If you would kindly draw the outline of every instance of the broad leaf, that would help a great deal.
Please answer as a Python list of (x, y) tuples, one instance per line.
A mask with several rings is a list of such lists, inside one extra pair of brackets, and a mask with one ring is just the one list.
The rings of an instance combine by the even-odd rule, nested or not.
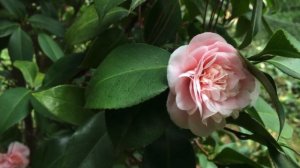
[(166, 98), (167, 96), (164, 94), (144, 103), (131, 108), (124, 109), (111, 111), (106, 111), (107, 130), (113, 143), (116, 148), (120, 150), (128, 148), (139, 148), (144, 147), (160, 137), (163, 133), (165, 129), (165, 122), (164, 118), (169, 118), (165, 115), (167, 114), (165, 106)]
[(117, 28), (112, 28), (114, 29), (109, 29), (100, 34), (93, 42), (88, 50), (87, 54), (84, 60), (83, 61), (81, 66), (85, 67), (89, 67), (96, 68), (111, 51), (118, 45), (124, 41), (125, 37), (123, 31)]
[(0, 117), (0, 135), (6, 131), (6, 130), (19, 122), (27, 116), (27, 115), (30, 111), (29, 101), (29, 97), (30, 91), (24, 88), (16, 88), (5, 91), (0, 97), (0, 112), (1, 110)]
[(267, 62), (272, 64), (283, 72), (295, 78), (300, 79), (300, 58), (288, 58), (280, 57), (276, 57), (274, 58), (267, 61)]
[(32, 41), (29, 35), (20, 28), (17, 28), (11, 36), (9, 41), (8, 48), (9, 54), (12, 61), (13, 62), (17, 60), (26, 60), (31, 61), (33, 57), (34, 52), (33, 45)]
[(15, 61), (14, 64), (15, 67), (20, 70), (26, 82), (32, 87), (36, 86), (35, 85), (35, 81), (39, 71), (37, 65), (35, 63), (28, 61)]
[(43, 87), (46, 88), (57, 85), (62, 84), (64, 84), (71, 80), (80, 70), (79, 66), (81, 63), (84, 57), (84, 55), (82, 54), (76, 54), (72, 55), (63, 57), (54, 63), (48, 70), (45, 75), (45, 78), (43, 83)]
[(168, 52), (162, 49), (152, 46), (144, 44), (128, 44), (119, 47), (112, 51), (97, 69), (87, 89), (87, 98), (86, 107), (96, 109), (112, 109), (128, 107), (138, 104), (155, 96), (167, 89), (166, 74), (166, 68), (169, 56)]
[(146, 148), (143, 157), (143, 162), (141, 167), (144, 168), (194, 168), (196, 167), (195, 160), (195, 156), (192, 145), (190, 143), (189, 139), (188, 139), (178, 132), (170, 129), (171, 130), (167, 130), (165, 134), (158, 140), (153, 143), (147, 147)]
[(246, 47), (251, 43), (254, 36), (255, 36), (259, 29), (261, 22), (262, 16), (263, 4), (262, 0), (254, 0), (253, 11), (252, 10), (251, 23), (251, 27), (248, 31), (242, 43), (239, 47), (241, 49), (245, 48)]
[(0, 0), (1, 5), (11, 14), (16, 18), (24, 18), (26, 14), (25, 6), (21, 0)]
[(49, 32), (61, 37), (64, 35), (64, 29), (62, 23), (50, 17), (44, 15), (38, 14), (31, 16), (29, 19), (30, 24), (34, 27), (39, 29), (43, 29), (48, 31)]
[(13, 33), (19, 26), (19, 24), (15, 22), (8, 21), (2, 20), (0, 20), (0, 38), (7, 36)]
[(69, 85), (61, 85), (44, 91), (36, 92), (32, 94), (36, 101), (33, 100), (34, 108), (39, 112), (46, 116), (48, 116), (54, 119), (76, 125), (80, 125), (81, 124), (91, 117), (93, 113), (83, 108), (84, 102), (84, 90), (78, 87)]
[(104, 113), (99, 113), (94, 116), (84, 125), (75, 132), (72, 137), (67, 147), (66, 152), (62, 155), (64, 155), (63, 165), (60, 167), (69, 168), (108, 168), (112, 166), (114, 159), (113, 149), (112, 144), (106, 131), (105, 117)]
[(95, 0), (95, 7), (100, 21), (102, 22), (103, 19), (107, 14), (110, 10), (117, 6), (121, 3), (125, 1), (126, 0), (112, 0), (114, 1), (110, 0)]
[(177, 0), (164, 0), (162, 1), (157, 1), (153, 8), (151, 10), (148, 16), (145, 20), (145, 32), (144, 36), (146, 41), (152, 44), (160, 45), (172, 40), (175, 37), (177, 29), (179, 26), (181, 22), (181, 13), (179, 3)]
[(64, 56), (64, 54), (63, 52), (57, 43), (49, 36), (46, 34), (42, 33), (38, 35), (38, 41), (41, 48), (44, 53), (54, 62), (58, 60), (60, 58)]
[(229, 0), (231, 1), (232, 9), (232, 17), (239, 17), (250, 11), (249, 7), (250, 1), (251, 0)]

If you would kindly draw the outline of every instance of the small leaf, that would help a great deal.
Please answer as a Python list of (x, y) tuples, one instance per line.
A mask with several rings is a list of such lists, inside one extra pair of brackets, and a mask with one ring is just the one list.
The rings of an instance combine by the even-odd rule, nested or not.
[(46, 90), (38, 92), (32, 94), (35, 99), (33, 100), (34, 108), (37, 109), (41, 109), (40, 106), (44, 106), (42, 110), (36, 110), (39, 112), (54, 119), (76, 125), (80, 125), (81, 124), (91, 117), (93, 113), (83, 108), (84, 100), (84, 90), (78, 87), (69, 85), (61, 85), (56, 87)]
[(148, 16), (145, 20), (145, 34), (144, 34), (146, 41), (152, 44), (160, 45), (165, 43), (166, 42), (170, 41), (175, 38), (177, 28), (178, 28), (181, 22), (181, 15), (180, 6), (178, 1), (170, 0), (165, 0), (161, 1), (157, 1), (153, 8), (151, 10)]
[(130, 11), (132, 11), (137, 7), (139, 6), (147, 0), (132, 0), (131, 3), (130, 7)]
[(7, 36), (13, 33), (19, 26), (19, 24), (18, 23), (4, 20), (0, 20), (0, 38)]
[(114, 1), (110, 0), (95, 0), (95, 8), (97, 12), (99, 20), (102, 21), (105, 16), (106, 16), (109, 11), (120, 4), (126, 0), (112, 0)]
[(165, 134), (158, 140), (146, 147), (143, 157), (142, 168), (194, 168), (196, 167), (194, 150), (189, 140), (181, 134), (177, 131), (170, 129), (168, 130), (167, 130)]
[(1, 5), (11, 14), (16, 18), (23, 18), (27, 15), (26, 14), (25, 6), (22, 1), (18, 0), (0, 0)]
[(288, 58), (280, 57), (276, 57), (267, 61), (267, 62), (272, 64), (283, 72), (295, 78), (300, 79), (300, 58)]
[(28, 61), (15, 61), (14, 64), (15, 67), (20, 70), (26, 82), (32, 87), (36, 86), (35, 85), (35, 80), (37, 76), (39, 71), (37, 65), (35, 63)]
[(122, 40), (126, 38), (125, 37), (123, 31), (117, 28), (112, 28), (114, 29), (109, 29), (100, 34), (93, 42), (88, 50), (87, 54), (81, 65), (81, 66), (85, 67), (89, 67), (96, 68), (111, 51), (118, 45), (124, 41)]
[(62, 167), (67, 168), (108, 168), (112, 167), (114, 159), (113, 147), (108, 135), (106, 131), (105, 117), (104, 113), (99, 113), (94, 116), (84, 125), (75, 132), (71, 138), (65, 153), (63, 154), (64, 158)]
[(97, 69), (87, 89), (87, 98), (86, 107), (96, 109), (111, 109), (122, 108), (132, 106), (149, 99), (161, 93), (167, 89), (166, 74), (166, 68), (169, 56), (169, 52), (156, 47), (144, 44), (128, 44), (119, 47), (113, 50), (100, 65)]
[(252, 12), (251, 23), (251, 27), (247, 33), (242, 43), (239, 47), (239, 49), (242, 49), (246, 47), (251, 43), (254, 36), (255, 36), (259, 29), (261, 22), (262, 16), (263, 4), (262, 0), (254, 0), (253, 10)]
[(61, 37), (64, 36), (64, 29), (62, 23), (50, 17), (44, 15), (38, 14), (31, 16), (29, 19), (30, 24), (34, 27), (39, 29), (43, 29), (49, 31), (49, 32)]
[(26, 117), (30, 110), (29, 101), (29, 95), (30, 91), (24, 88), (13, 88), (15, 89), (10, 89), (4, 92), (3, 93), (0, 97), (0, 112), (1, 110), (0, 117), (0, 135), (4, 133), (6, 130), (19, 122)]
[(13, 62), (17, 60), (23, 60), (32, 61), (34, 50), (32, 41), (29, 35), (20, 28), (17, 28), (11, 36), (8, 45), (8, 49), (10, 57), (12, 61)]
[(81, 63), (84, 57), (84, 55), (82, 54), (76, 54), (72, 55), (63, 57), (54, 63), (48, 70), (45, 75), (45, 78), (43, 84), (43, 88), (47, 88), (53, 86), (66, 83), (76, 75), (80, 70), (79, 66)]
[(60, 58), (64, 56), (64, 54), (63, 52), (56, 42), (49, 36), (46, 34), (42, 33), (38, 35), (38, 41), (41, 48), (44, 53), (54, 62), (58, 60)]

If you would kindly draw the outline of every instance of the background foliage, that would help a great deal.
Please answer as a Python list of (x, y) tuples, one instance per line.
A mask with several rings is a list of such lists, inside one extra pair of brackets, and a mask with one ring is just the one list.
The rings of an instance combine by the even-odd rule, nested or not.
[[(31, 148), (30, 167), (37, 168), (75, 168), (110, 168), (139, 167), (146, 168), (245, 167), (299, 167), (300, 87), (300, 19), (300, 2), (296, 0), (167, 0), (93, 0), (0, 0), (0, 151), (4, 151), (11, 141), (22, 141)], [(262, 84), (262, 93), (256, 105), (245, 109), (237, 120), (228, 119), (228, 124), (224, 130), (215, 132), (209, 137), (196, 137), (188, 131), (178, 128), (170, 121), (166, 109), (166, 100), (168, 89), (166, 78), (166, 69), (170, 53), (179, 46), (186, 44), (193, 36), (206, 31), (217, 32), (240, 51), (250, 70)]]

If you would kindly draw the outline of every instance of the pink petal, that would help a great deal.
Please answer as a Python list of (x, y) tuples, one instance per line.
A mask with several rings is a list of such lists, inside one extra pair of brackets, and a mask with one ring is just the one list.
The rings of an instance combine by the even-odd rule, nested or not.
[(190, 42), (188, 48), (189, 52), (193, 52), (192, 51), (200, 46), (208, 46), (212, 44), (213, 44), (218, 41), (226, 43), (226, 40), (225, 42), (224, 38), (217, 34), (209, 32), (205, 32), (205, 33), (200, 34), (194, 37)]
[(185, 111), (181, 110), (177, 107), (175, 99), (175, 95), (174, 95), (170, 92), (168, 97), (167, 104), (167, 110), (169, 113), (171, 120), (178, 126), (182, 128), (188, 129), (188, 115)]
[(175, 89), (176, 95), (176, 100), (177, 106), (180, 110), (191, 111), (196, 108), (196, 105), (193, 99), (192, 98), (189, 87), (190, 87), (191, 78), (181, 78), (178, 83)]

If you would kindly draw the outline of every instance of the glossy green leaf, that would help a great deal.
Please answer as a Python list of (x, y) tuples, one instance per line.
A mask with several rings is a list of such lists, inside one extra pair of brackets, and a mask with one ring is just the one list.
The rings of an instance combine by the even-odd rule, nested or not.
[(19, 26), (19, 24), (18, 23), (4, 20), (0, 20), (0, 38), (7, 36), (13, 33)]
[(280, 57), (276, 57), (267, 61), (267, 62), (272, 64), (283, 72), (295, 78), (300, 79), (300, 58), (288, 58)]
[(28, 61), (15, 61), (14, 64), (15, 67), (20, 70), (26, 82), (32, 87), (36, 86), (35, 85), (35, 80), (37, 76), (39, 71), (37, 65), (35, 63)]
[(137, 7), (139, 6), (147, 0), (131, 0), (130, 11), (132, 11)]
[(165, 50), (152, 46), (144, 44), (127, 44), (117, 48), (111, 52), (97, 69), (87, 89), (87, 96), (86, 107), (96, 109), (111, 109), (122, 108), (132, 106), (149, 99), (161, 93), (167, 89), (166, 72), (166, 68), (169, 57), (170, 54)]
[(144, 36), (146, 41), (152, 44), (160, 45), (166, 43), (164, 42), (172, 41), (176, 35), (176, 31), (179, 26), (181, 22), (181, 13), (179, 3), (177, 0), (176, 1), (172, 0), (164, 0), (162, 1), (157, 1), (153, 8), (151, 10), (149, 14), (145, 19), (145, 32)]
[(79, 66), (81, 63), (84, 57), (84, 55), (82, 54), (76, 54), (72, 55), (63, 57), (54, 63), (48, 70), (45, 75), (45, 78), (43, 84), (43, 88), (47, 88), (52, 86), (56, 86), (56, 85), (68, 83), (80, 70)]
[(114, 1), (110, 0), (95, 0), (95, 7), (99, 18), (99, 22), (100, 20), (102, 23), (102, 19), (106, 16), (109, 11), (120, 4), (126, 0), (112, 0)]
[(11, 14), (16, 18), (24, 18), (26, 14), (25, 6), (21, 0), (0, 0), (1, 5)]
[(84, 60), (83, 61), (81, 66), (85, 67), (89, 67), (96, 68), (111, 51), (118, 45), (124, 41), (125, 37), (123, 31), (117, 28), (112, 28), (114, 29), (109, 29), (100, 34), (93, 42), (88, 50), (87, 54)]
[(164, 94), (140, 105), (135, 106), (131, 108), (109, 111), (106, 112), (107, 130), (113, 143), (116, 148), (121, 150), (128, 148), (139, 148), (144, 147), (160, 137), (164, 133), (165, 127), (165, 118), (168, 118), (165, 106), (166, 98), (165, 94)]
[(58, 60), (60, 58), (64, 56), (64, 54), (63, 52), (57, 43), (49, 36), (46, 34), (42, 33), (38, 35), (38, 41), (41, 48), (44, 53), (54, 62)]
[(262, 84), (268, 93), (271, 99), (272, 103), (276, 110), (278, 116), (279, 122), (279, 136), (284, 126), (285, 120), (285, 113), (282, 105), (279, 100), (277, 93), (276, 86), (274, 86), (274, 82), (273, 79), (271, 79), (265, 74), (258, 69), (247, 60), (245, 58), (245, 62), (249, 70)]
[(100, 22), (95, 8), (92, 4), (91, 6), (87, 7), (84, 11), (71, 26), (67, 31), (65, 37), (68, 44), (71, 45), (77, 44), (85, 41), (90, 39), (94, 37), (103, 31), (110, 25), (122, 18), (128, 14), (128, 12), (126, 9), (118, 7), (111, 9)]
[(83, 108), (84, 102), (84, 90), (78, 87), (69, 85), (59, 85), (61, 86), (54, 87), (47, 90), (36, 92), (32, 94), (37, 102), (34, 107), (39, 109), (39, 106), (43, 106), (45, 110), (40, 110), (45, 116), (49, 116), (54, 119), (76, 125), (80, 125), (88, 119), (93, 115), (93, 113)]
[(178, 132), (170, 129), (171, 130), (167, 130), (165, 134), (158, 140), (146, 147), (143, 157), (143, 162), (141, 167), (144, 168), (194, 168), (196, 167), (194, 150), (189, 140), (190, 139), (188, 139)]
[(232, 165), (230, 164), (237, 165), (245, 165), (249, 166), (253, 168), (262, 168), (264, 167), (260, 165), (244, 155), (238, 152), (231, 148), (227, 148), (229, 147), (225, 148), (219, 153), (217, 155), (214, 159), (214, 162), (216, 162), (220, 164), (225, 166), (226, 165)]
[(58, 21), (52, 18), (45, 15), (39, 14), (37, 14), (32, 16), (28, 19), (31, 25), (36, 28), (39, 29), (47, 30), (49, 32), (61, 37), (64, 35), (64, 28), (61, 22)]
[(13, 33), (10, 38), (9, 42), (8, 47), (9, 54), (12, 61), (13, 62), (17, 60), (25, 60), (32, 61), (33, 56), (34, 52), (33, 45), (32, 41), (29, 35), (20, 28), (17, 28)]
[(30, 111), (29, 101), (29, 97), (30, 91), (24, 88), (16, 88), (5, 91), (0, 97), (0, 112), (1, 110), (0, 117), (0, 135), (6, 131), (6, 130), (19, 122), (27, 116), (27, 115)]
[(239, 47), (241, 49), (245, 48), (246, 47), (251, 43), (254, 36), (255, 36), (259, 29), (261, 22), (262, 16), (263, 4), (262, 0), (254, 0), (253, 10), (252, 12), (251, 23), (251, 27), (247, 33), (242, 43)]
[(94, 116), (85, 124), (74, 133), (70, 141), (64, 154), (64, 158), (63, 163), (61, 167), (68, 168), (108, 168), (112, 167), (114, 159), (113, 148), (112, 144), (106, 131), (105, 117), (104, 113), (99, 113)]

